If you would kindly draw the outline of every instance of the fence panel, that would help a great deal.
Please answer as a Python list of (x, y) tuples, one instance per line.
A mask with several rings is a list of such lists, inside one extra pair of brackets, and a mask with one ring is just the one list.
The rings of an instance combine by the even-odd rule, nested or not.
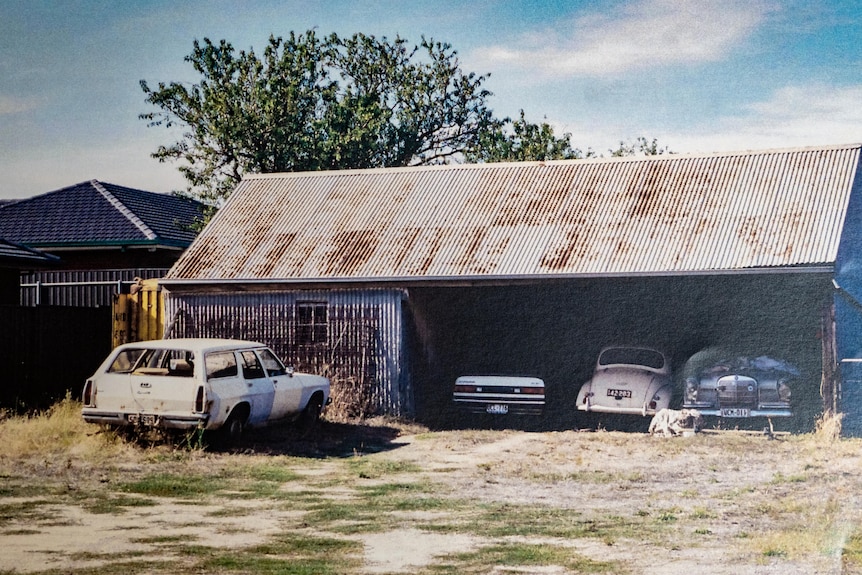
[(30, 308), (0, 305), (0, 389), (0, 407), (19, 411), (45, 408), (68, 392), (77, 397), (80, 393), (84, 382), (95, 370), (111, 349), (111, 307), (87, 308), (59, 307), (42, 307)]

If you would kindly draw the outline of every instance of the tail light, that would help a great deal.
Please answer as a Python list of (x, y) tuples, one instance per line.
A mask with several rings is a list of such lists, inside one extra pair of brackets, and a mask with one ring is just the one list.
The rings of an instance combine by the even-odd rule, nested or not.
[(84, 387), (82, 395), (82, 399), (83, 405), (88, 406), (93, 406), (93, 385), (92, 380), (87, 380)]
[(544, 395), (544, 388), (538, 387), (523, 387), (521, 388), (516, 388), (516, 393), (527, 394)]
[(204, 386), (199, 386), (197, 390), (194, 409), (196, 413), (197, 412), (201, 413), (204, 411), (205, 401)]
[(477, 391), (481, 391), (481, 388), (477, 388), (477, 386), (473, 385), (459, 385), (454, 386), (454, 392), (465, 393), (476, 393)]

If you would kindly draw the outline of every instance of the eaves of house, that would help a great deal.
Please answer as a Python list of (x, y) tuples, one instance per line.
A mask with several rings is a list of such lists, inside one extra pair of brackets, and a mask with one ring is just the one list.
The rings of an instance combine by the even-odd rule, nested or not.
[(0, 238), (0, 267), (20, 269), (27, 269), (33, 267), (47, 267), (57, 262), (58, 258), (49, 254), (21, 245)]

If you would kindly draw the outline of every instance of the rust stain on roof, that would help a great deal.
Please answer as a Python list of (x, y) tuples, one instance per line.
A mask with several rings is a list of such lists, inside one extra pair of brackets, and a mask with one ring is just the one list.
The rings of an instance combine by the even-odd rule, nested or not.
[(735, 270), (757, 267), (820, 265), (834, 262), (850, 194), (859, 164), (860, 145), (720, 154), (425, 167), (249, 176), (239, 184), (231, 199), (171, 270), (167, 279), (340, 279), (482, 277), (532, 275), (577, 275)]

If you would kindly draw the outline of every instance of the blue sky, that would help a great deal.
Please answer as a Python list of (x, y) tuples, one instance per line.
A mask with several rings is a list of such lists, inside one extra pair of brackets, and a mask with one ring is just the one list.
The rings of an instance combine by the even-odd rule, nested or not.
[(138, 82), (198, 81), (184, 57), (191, 52), (193, 39), (229, 40), (237, 49), (262, 49), (269, 36), (315, 28), (319, 34), (359, 32), (419, 42), (421, 35), (451, 44), (458, 51), (463, 70), (492, 75), (486, 85), (494, 94), (488, 99), (497, 116), (516, 116), (521, 108), (531, 122), (548, 121), (558, 133), (571, 132), (574, 146), (603, 154), (623, 140), (646, 136), (679, 153), (706, 152), (862, 142), (862, 14), (856, 0), (785, 0), (469, 1), (233, 1), (0, 0), (0, 199), (28, 197), (91, 179), (154, 191), (185, 188), (174, 164), (160, 164), (149, 156), (158, 145), (172, 143), (177, 137), (163, 128), (148, 128), (137, 114), (150, 111)]

